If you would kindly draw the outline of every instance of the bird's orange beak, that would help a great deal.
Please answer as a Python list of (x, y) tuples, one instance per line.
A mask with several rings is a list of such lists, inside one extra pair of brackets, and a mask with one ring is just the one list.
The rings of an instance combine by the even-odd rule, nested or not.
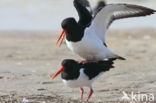
[(63, 41), (66, 34), (66, 30), (63, 29), (61, 34), (56, 43), (56, 47), (57, 45), (61, 38), (62, 38), (61, 42), (59, 46), (60, 48)]
[(63, 67), (61, 67), (59, 71), (55, 74), (54, 75), (51, 79), (52, 80), (63, 71), (64, 71), (65, 68)]

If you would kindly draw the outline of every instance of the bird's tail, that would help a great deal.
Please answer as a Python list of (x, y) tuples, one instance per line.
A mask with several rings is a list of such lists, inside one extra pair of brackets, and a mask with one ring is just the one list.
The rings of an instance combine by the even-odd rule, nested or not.
[(108, 59), (101, 61), (98, 62), (99, 65), (103, 72), (104, 70), (104, 72), (107, 71), (108, 71), (112, 68), (114, 68), (113, 63), (114, 65), (114, 60), (115, 62), (116, 58), (111, 58), (109, 59)]
[(121, 60), (127, 60), (125, 58), (120, 56), (116, 54), (110, 57), (108, 57), (109, 59), (114, 58)]
[(116, 54), (116, 58), (120, 60), (127, 60), (125, 58), (117, 55)]

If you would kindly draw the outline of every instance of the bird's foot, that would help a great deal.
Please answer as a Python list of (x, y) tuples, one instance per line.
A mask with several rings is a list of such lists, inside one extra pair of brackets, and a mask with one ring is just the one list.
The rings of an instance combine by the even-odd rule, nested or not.
[(88, 97), (86, 101), (88, 102), (88, 101), (92, 95), (94, 91), (92, 90), (94, 89), (90, 89), (90, 92)]
[(81, 102), (83, 100), (83, 96), (84, 90), (83, 88), (80, 88), (81, 96)]

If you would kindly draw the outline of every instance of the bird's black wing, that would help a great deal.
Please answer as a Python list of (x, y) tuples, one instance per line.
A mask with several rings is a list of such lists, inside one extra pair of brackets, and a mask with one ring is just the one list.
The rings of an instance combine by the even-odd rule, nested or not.
[(88, 1), (84, 0), (74, 0), (74, 2), (73, 2), (76, 9), (78, 13), (79, 17), (79, 21), (78, 22), (81, 26), (85, 27), (89, 26), (90, 23), (92, 19), (92, 17), (91, 13), (87, 10), (86, 6), (90, 4), (86, 2)]
[(89, 77), (89, 79), (91, 79), (95, 77), (99, 74), (103, 72), (108, 71), (112, 68), (114, 68), (113, 64), (115, 63), (113, 61), (117, 59), (109, 59), (107, 60), (96, 62), (90, 62), (86, 63), (83, 65), (84, 71), (84, 73), (88, 75)]
[(90, 12), (91, 15), (92, 13), (92, 9), (88, 0), (74, 0), (74, 1), (78, 2)]

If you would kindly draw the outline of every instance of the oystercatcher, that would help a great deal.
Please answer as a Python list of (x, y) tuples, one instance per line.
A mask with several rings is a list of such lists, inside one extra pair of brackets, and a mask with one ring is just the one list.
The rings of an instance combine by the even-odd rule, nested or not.
[(62, 67), (60, 69), (51, 79), (52, 80), (59, 74), (61, 73), (61, 77), (65, 85), (66, 85), (72, 88), (77, 88), (79, 87), (81, 91), (81, 101), (83, 98), (83, 91), (84, 93), (83, 87), (88, 87), (90, 88), (90, 92), (88, 97), (87, 100), (87, 102), (93, 93), (93, 90), (92, 85), (93, 81), (101, 74), (104, 72), (105, 72), (111, 69), (112, 68), (114, 68), (113, 63), (114, 65), (113, 61), (116, 59), (109, 59), (104, 61), (90, 62), (82, 64), (83, 63), (78, 63), (77, 61), (70, 59), (64, 59), (62, 63)]
[[(117, 58), (122, 60), (126, 60), (124, 58), (119, 56), (111, 51), (111, 50), (107, 48), (106, 44), (106, 40), (105, 36), (109, 26), (114, 20), (123, 19), (121, 18), (137, 17), (149, 15), (154, 13), (156, 11), (152, 9), (146, 7), (129, 4), (107, 4), (105, 7), (100, 10), (94, 18), (91, 17), (89, 12), (82, 5), (81, 10), (81, 11), (85, 12), (80, 16), (80, 18), (78, 22), (73, 18), (68, 18), (64, 20), (63, 19), (62, 26), (63, 30), (62, 33), (57, 41), (56, 46), (61, 38), (62, 38), (60, 45), (61, 46), (63, 40), (66, 34), (66, 43), (68, 48), (72, 51), (79, 55), (81, 57), (88, 61), (91, 61), (102, 60), (106, 58)], [(88, 18), (92, 18), (91, 22), (88, 23), (88, 20), (89, 21)], [(87, 20), (87, 22), (84, 21)]]

